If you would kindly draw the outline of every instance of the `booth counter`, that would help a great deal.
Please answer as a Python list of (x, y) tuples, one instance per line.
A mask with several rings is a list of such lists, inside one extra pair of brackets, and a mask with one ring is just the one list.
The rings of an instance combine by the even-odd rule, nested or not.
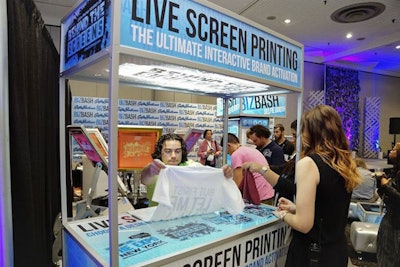
[[(242, 214), (233, 216), (226, 212), (219, 212), (180, 218), (166, 221), (143, 221), (138, 218), (145, 218), (147, 212), (151, 212), (153, 208), (148, 208), (122, 213), (118, 215), (118, 223), (119, 241), (118, 246), (120, 262), (118, 266), (188, 266), (283, 266), (285, 261), (288, 247), (285, 237), (288, 233), (288, 226), (276, 218), (271, 212), (273, 207), (262, 204), (258, 206), (247, 206)], [(105, 266), (109, 260), (109, 251), (108, 234), (109, 228), (108, 217), (101, 216), (69, 223), (65, 228), (64, 250), (65, 266)]]
[[(267, 95), (296, 93), (298, 97), (297, 121), (301, 121), (304, 66), (304, 45), (206, 1), (168, 0), (145, 1), (123, 0), (82, 0), (75, 5), (69, 14), (61, 20), (60, 84), (60, 167), (62, 218), (64, 229), (63, 266), (158, 266), (162, 265), (205, 266), (212, 260), (217, 265), (221, 262), (233, 261), (226, 266), (249, 266), (257, 260), (258, 266), (267, 266), (271, 263), (282, 266), (286, 248), (283, 243), (286, 226), (269, 215), (259, 216), (246, 211), (242, 217), (234, 218), (212, 214), (160, 222), (146, 222), (134, 219), (134, 214), (118, 213), (118, 142), (117, 144), (119, 85), (141, 88), (207, 95), (223, 99), (224, 121), (223, 129), (228, 129), (228, 109), (230, 99), (256, 95), (260, 97), (259, 105), (251, 104), (254, 109), (262, 108), (279, 109), (281, 105), (268, 102)], [(70, 141), (66, 134), (66, 100), (68, 79), (108, 83), (108, 157), (107, 161), (108, 187), (108, 216), (76, 220), (68, 218), (67, 183), (66, 175), (72, 166), (67, 166), (66, 150)], [(82, 113), (82, 123), (93, 119)], [(125, 216), (132, 220), (128, 222), (124, 221)], [(180, 241), (185, 235), (190, 238)], [(178, 233), (177, 229), (188, 229)], [(223, 150), (226, 156), (226, 142)]]

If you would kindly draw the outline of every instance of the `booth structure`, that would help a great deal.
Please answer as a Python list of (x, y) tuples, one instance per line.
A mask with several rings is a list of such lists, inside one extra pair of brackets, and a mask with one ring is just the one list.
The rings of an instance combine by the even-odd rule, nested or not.
[[(230, 99), (251, 96), (259, 96), (261, 103), (266, 102), (269, 95), (294, 93), (298, 95), (298, 118), (300, 118), (303, 86), (303, 45), (206, 1), (166, 0), (145, 1), (127, 0), (86, 0), (78, 3), (61, 22), (60, 95), (60, 158), (62, 195), (63, 249), (63, 265), (68, 266), (174, 266), (205, 266), (210, 263), (237, 266), (244, 266), (257, 263), (263, 266), (283, 266), (287, 245), (284, 240), (287, 226), (271, 215), (271, 206), (247, 207), (240, 216), (232, 216), (223, 212), (181, 218), (167, 221), (149, 222), (140, 219), (137, 213), (146, 211), (136, 210), (119, 212), (117, 175), (118, 169), (118, 98), (120, 85), (127, 85), (136, 88), (146, 88), (207, 95), (224, 99), (224, 129), (228, 129), (228, 108)], [(109, 87), (108, 146), (108, 215), (77, 220), (67, 217), (66, 172), (71, 167), (66, 165), (65, 80), (78, 80), (107, 83)]]

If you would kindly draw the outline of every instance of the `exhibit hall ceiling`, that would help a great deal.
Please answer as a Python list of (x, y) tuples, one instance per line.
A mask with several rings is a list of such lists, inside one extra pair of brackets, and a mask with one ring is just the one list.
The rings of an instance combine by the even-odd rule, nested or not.
[[(400, 77), (400, 0), (388, 0), (371, 2), (356, 0), (309, 0), (305, 1), (295, 0), (211, 0), (210, 3), (220, 6), (263, 26), (303, 44), (304, 48), (304, 61), (309, 62), (344, 67), (379, 74)], [(74, 0), (39, 0), (34, 1), (42, 15), (45, 24), (52, 28), (60, 26), (60, 21), (78, 1)]]

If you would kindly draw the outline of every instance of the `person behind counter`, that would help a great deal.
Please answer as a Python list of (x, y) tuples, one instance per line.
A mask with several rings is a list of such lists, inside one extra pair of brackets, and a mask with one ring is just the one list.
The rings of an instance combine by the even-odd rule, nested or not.
[(400, 266), (400, 256), (399, 252), (400, 244), (400, 142), (397, 142), (396, 144), (390, 152), (388, 156), (390, 161), (392, 162), (394, 166), (389, 179), (384, 174), (382, 177), (378, 177), (378, 193), (386, 207), (386, 212), (380, 224), (377, 237), (377, 258), (378, 266), (387, 267), (395, 267)]
[(217, 144), (217, 142), (213, 140), (212, 135), (213, 137), (213, 133), (212, 130), (208, 129), (204, 131), (203, 136), (204, 140), (200, 143), (199, 148), (197, 154), (199, 158), (200, 156), (200, 163), (207, 166), (216, 167), (216, 163), (218, 159), (218, 158), (222, 152), (221, 146)]
[(301, 158), (296, 164), (296, 204), (285, 198), (280, 198), (278, 202), (278, 211), (274, 213), (294, 229), (287, 256), (286, 267), (295, 266), (322, 266), (347, 267), (348, 263), (347, 241), (345, 235), (351, 192), (361, 181), (355, 162), (352, 157), (339, 114), (331, 106), (321, 105), (309, 110), (304, 114), (301, 123), (301, 131), (302, 143)]
[[(194, 165), (203, 166), (199, 163), (191, 160), (188, 160), (187, 153), (188, 155), (186, 145), (183, 139), (178, 135), (173, 133), (169, 133), (161, 136), (157, 142), (155, 146), (155, 150), (152, 154), (153, 161), (143, 168), (141, 175), (141, 181), (147, 188), (147, 197), (149, 200), (149, 206), (157, 206), (159, 203), (152, 201), (155, 186), (160, 170), (166, 167), (166, 165), (183, 166), (196, 166)], [(226, 178), (231, 178), (233, 175), (232, 169), (229, 166), (225, 165), (222, 169)]]

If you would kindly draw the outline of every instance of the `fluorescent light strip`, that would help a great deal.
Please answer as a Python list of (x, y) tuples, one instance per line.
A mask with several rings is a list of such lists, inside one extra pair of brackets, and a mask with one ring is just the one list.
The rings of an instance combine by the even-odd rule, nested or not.
[(224, 93), (222, 94), (231, 93), (259, 92), (268, 91), (269, 85), (240, 79), (213, 73), (206, 72), (182, 67), (153, 65), (140, 65), (129, 63), (125, 63), (119, 66), (119, 74), (122, 79), (145, 85), (154, 85), (192, 91), (199, 91), (207, 93)]

